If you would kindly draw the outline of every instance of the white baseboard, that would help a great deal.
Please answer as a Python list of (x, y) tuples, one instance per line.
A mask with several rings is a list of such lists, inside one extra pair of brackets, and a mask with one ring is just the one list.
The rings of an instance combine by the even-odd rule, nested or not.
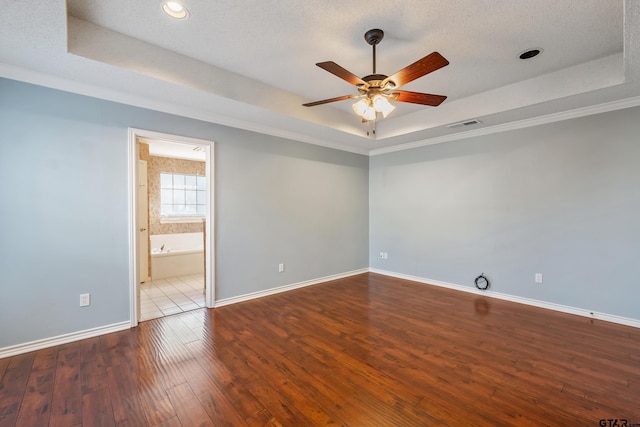
[[(635, 319), (568, 306), (522, 297), (494, 292), (490, 290), (483, 291), (466, 286), (399, 273), (377, 269), (366, 268), (291, 284), (216, 301), (213, 307), (220, 307), (300, 288), (369, 272), (451, 289), (528, 305), (610, 322), (640, 328), (640, 319)], [(43, 339), (21, 344), (0, 348), (0, 358), (3, 358), (38, 350), (128, 329), (131, 327), (130, 321), (126, 321)]]
[(640, 328), (640, 319), (628, 318), (610, 314), (592, 311), (585, 309), (568, 306), (517, 296), (495, 292), (488, 290), (484, 291), (466, 286), (399, 273), (384, 270), (374, 269), (369, 269), (370, 272), (388, 276), (451, 289), (465, 292), (504, 300), (528, 305), (581, 316), (639, 328)]
[[(128, 319), (127, 321), (76, 332), (61, 335), (16, 345), (0, 348), (0, 358), (9, 357), (58, 345), (65, 344), (84, 339), (98, 336), (131, 328), (131, 324)], [(230, 298), (219, 300), (215, 302), (214, 307), (218, 307), (250, 300), (299, 288), (368, 272), (369, 268), (365, 268), (357, 270), (333, 275), (274, 288)]]
[(125, 330), (131, 327), (129, 319), (126, 321), (117, 323), (76, 332), (70, 333), (11, 346), (0, 348), (0, 358), (13, 356), (50, 347), (69, 343), (110, 333)]
[(215, 301), (214, 308), (246, 301), (295, 289), (322, 283), (364, 273), (369, 272), (368, 267), (363, 269), (355, 270), (352, 271), (323, 277), (291, 284), (265, 290), (219, 300)]

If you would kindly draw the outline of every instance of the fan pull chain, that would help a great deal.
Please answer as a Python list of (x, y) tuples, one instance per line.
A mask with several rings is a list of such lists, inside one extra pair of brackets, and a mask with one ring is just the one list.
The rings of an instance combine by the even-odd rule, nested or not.
[(375, 136), (376, 132), (376, 119), (368, 121), (367, 120), (367, 124), (368, 128), (366, 132), (366, 135), (369, 136)]

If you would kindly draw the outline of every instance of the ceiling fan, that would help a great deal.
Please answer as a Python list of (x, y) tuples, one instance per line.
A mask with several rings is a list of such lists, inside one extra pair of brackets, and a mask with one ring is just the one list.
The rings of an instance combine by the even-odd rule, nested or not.
[(332, 61), (322, 62), (315, 64), (319, 67), (356, 86), (358, 93), (302, 104), (306, 107), (310, 107), (343, 100), (361, 98), (353, 106), (354, 112), (360, 116), (363, 122), (374, 121), (380, 112), (385, 118), (395, 107), (388, 101), (397, 101), (432, 106), (438, 106), (448, 97), (444, 96), (395, 89), (449, 64), (448, 60), (437, 52), (432, 53), (389, 76), (381, 74), (376, 74), (376, 45), (383, 39), (384, 33), (381, 29), (373, 29), (366, 32), (364, 37), (368, 44), (372, 46), (373, 52), (373, 73), (361, 78)]

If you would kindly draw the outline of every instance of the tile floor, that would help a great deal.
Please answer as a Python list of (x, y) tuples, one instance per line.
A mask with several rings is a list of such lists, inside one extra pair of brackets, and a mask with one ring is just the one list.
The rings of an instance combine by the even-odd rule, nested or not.
[(155, 280), (141, 284), (140, 289), (141, 311), (139, 320), (143, 321), (204, 307), (205, 307), (204, 286), (204, 278), (202, 274), (182, 276)]

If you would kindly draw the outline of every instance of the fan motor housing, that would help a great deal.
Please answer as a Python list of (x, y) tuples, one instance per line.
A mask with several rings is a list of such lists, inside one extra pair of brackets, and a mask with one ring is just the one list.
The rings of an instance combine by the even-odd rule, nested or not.
[(377, 82), (381, 82), (388, 77), (386, 75), (378, 74), (372, 74), (364, 77), (361, 79), (373, 86), (375, 86)]
[(368, 84), (368, 87), (362, 87), (358, 84), (358, 90), (362, 93), (366, 93), (372, 89), (377, 89), (381, 91), (384, 91), (395, 88), (395, 82), (389, 81), (383, 86), (383, 82), (388, 76), (380, 74), (372, 74), (364, 77), (361, 79)]

